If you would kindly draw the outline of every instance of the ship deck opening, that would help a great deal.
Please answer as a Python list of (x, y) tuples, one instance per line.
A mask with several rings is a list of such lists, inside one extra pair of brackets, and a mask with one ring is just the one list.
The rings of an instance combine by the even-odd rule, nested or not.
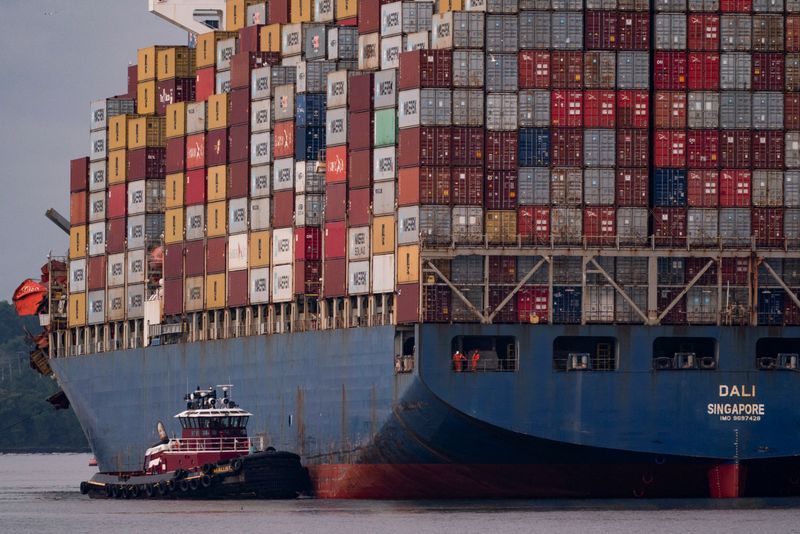
[(768, 338), (759, 338), (756, 344), (756, 365), (758, 369), (763, 370), (786, 369), (797, 369), (800, 358), (800, 338), (784, 338), (770, 337)]
[(562, 336), (555, 338), (553, 344), (553, 369), (557, 371), (581, 371), (585, 370), (606, 371), (614, 371), (617, 366), (617, 340), (612, 337), (578, 336)]
[(717, 368), (717, 340), (709, 337), (657, 337), (653, 343), (653, 368), (658, 371), (675, 369), (680, 370), (713, 370)]
[(517, 339), (512, 336), (487, 336), (457, 336), (452, 339), (451, 348), (451, 353), (455, 354), (458, 350), (469, 359), (476, 350), (480, 357), (475, 371), (492, 371), (505, 372), (516, 371), (518, 367), (517, 348)]

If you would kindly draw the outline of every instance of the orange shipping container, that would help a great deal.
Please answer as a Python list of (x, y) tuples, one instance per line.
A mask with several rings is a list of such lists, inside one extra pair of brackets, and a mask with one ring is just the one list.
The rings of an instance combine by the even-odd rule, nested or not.
[(128, 148), (132, 150), (149, 147), (164, 147), (166, 143), (165, 130), (166, 122), (165, 117), (139, 117), (128, 121)]
[(69, 295), (68, 309), (68, 326), (71, 328), (85, 326), (86, 322), (86, 293), (74, 293)]
[(293, 23), (310, 22), (312, 17), (312, 0), (291, 0), (290, 12), (291, 16), (290, 21)]
[(88, 234), (86, 225), (81, 225), (79, 226), (72, 226), (70, 229), (70, 244), (69, 255), (70, 259), (84, 258), (86, 256), (87, 238)]
[(397, 283), (413, 283), (419, 281), (419, 245), (398, 246), (397, 257)]
[(219, 202), (212, 202), (207, 205), (207, 219), (206, 223), (207, 227), (207, 237), (215, 237), (224, 236), (226, 232), (227, 204), (224, 200)]
[(381, 254), (394, 252), (395, 244), (395, 218), (392, 214), (387, 216), (374, 217), (372, 227), (373, 227), (372, 238), (372, 250), (373, 254)]
[(281, 25), (276, 23), (277, 24), (272, 24), (262, 27), (260, 31), (260, 43), (259, 47), (262, 52), (281, 52)]
[(356, 17), (358, 14), (358, 0), (336, 0), (335, 11), (335, 17), (337, 21), (343, 20)]
[(110, 151), (108, 158), (108, 184), (113, 185), (125, 182), (127, 174), (127, 151), (124, 149)]
[(263, 231), (259, 232), (254, 232), (250, 234), (249, 251), (249, 264), (251, 268), (264, 267), (268, 267), (270, 263), (271, 250), (270, 245), (270, 231)]
[(226, 128), (228, 125), (228, 96), (227, 92), (222, 94), (215, 94), (209, 97), (208, 101), (207, 122), (207, 130), (212, 130)]
[(157, 53), (157, 80), (167, 80), (178, 77), (181, 78), (187, 78), (195, 75), (195, 49), (183, 45), (178, 47), (172, 47), (161, 50)]
[(221, 273), (217, 274), (211, 274), (206, 276), (206, 309), (216, 309), (223, 308), (225, 305), (226, 296), (225, 289), (225, 273)]
[(170, 208), (183, 207), (184, 174), (180, 173), (166, 175), (165, 194), (165, 207), (169, 209)]
[(142, 115), (154, 115), (156, 111), (157, 94), (156, 89), (156, 81), (154, 80), (149, 81), (139, 82), (137, 86), (137, 114)]
[(183, 219), (183, 208), (174, 208), (172, 209), (167, 209), (165, 213), (165, 222), (164, 239), (166, 244), (179, 243), (183, 241), (184, 224)]
[(137, 78), (139, 82), (151, 80), (155, 80), (157, 76), (157, 67), (158, 53), (163, 50), (169, 48), (165, 46), (153, 46), (139, 49), (137, 55)]
[(238, 36), (238, 32), (222, 31), (216, 31), (199, 35), (197, 40), (196, 53), (196, 69), (214, 66), (216, 62), (216, 45), (218, 41)]
[(224, 164), (219, 166), (209, 167), (207, 177), (207, 201), (210, 202), (222, 200), (226, 200), (227, 167)]
[(187, 102), (179, 102), (177, 103), (168, 104), (166, 110), (166, 137), (167, 139), (180, 137), (186, 134), (186, 116)]
[(108, 151), (127, 148), (128, 121), (130, 117), (129, 115), (116, 115), (118, 116), (111, 117), (108, 122)]

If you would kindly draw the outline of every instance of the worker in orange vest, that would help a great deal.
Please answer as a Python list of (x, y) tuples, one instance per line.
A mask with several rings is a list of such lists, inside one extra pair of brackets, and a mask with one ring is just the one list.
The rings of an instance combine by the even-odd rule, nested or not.
[(462, 372), (463, 368), (466, 363), (466, 358), (458, 349), (454, 354), (452, 358), (454, 371), (457, 372)]
[(478, 350), (475, 350), (472, 355), (471, 357), (470, 364), (470, 371), (474, 372), (477, 371), (478, 365), (480, 359), (480, 355)]

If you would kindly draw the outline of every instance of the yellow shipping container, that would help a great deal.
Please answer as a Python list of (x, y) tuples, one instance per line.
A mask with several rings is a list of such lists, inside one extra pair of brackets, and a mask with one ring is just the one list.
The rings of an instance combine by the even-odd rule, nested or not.
[(227, 208), (226, 201), (208, 203), (207, 208), (207, 216), (206, 220), (207, 230), (207, 237), (213, 237), (224, 236), (226, 232)]
[(127, 147), (127, 141), (128, 121), (131, 116), (125, 115), (116, 115), (118, 116), (111, 117), (108, 122), (108, 150), (123, 149)]
[(264, 267), (268, 267), (270, 263), (271, 246), (270, 245), (270, 231), (262, 231), (258, 232), (254, 232), (250, 234), (249, 249), (249, 265), (251, 268)]
[(487, 212), (485, 226), (488, 242), (495, 244), (512, 244), (517, 242), (517, 215), (516, 211), (493, 210)]
[(187, 102), (179, 102), (177, 103), (168, 104), (166, 110), (166, 138), (169, 139), (183, 136), (186, 132), (186, 116)]
[(157, 53), (157, 80), (168, 80), (174, 78), (186, 78), (195, 76), (195, 50), (186, 46), (181, 46), (177, 47), (172, 47), (161, 50)]
[(398, 283), (414, 283), (419, 281), (419, 245), (407, 245), (398, 247), (397, 256), (397, 279)]
[(68, 308), (68, 328), (86, 326), (86, 303), (87, 302), (86, 293), (73, 293), (69, 295)]
[(312, 18), (312, 0), (291, 0), (290, 13), (290, 22), (293, 23), (310, 22)]
[(246, 23), (246, 15), (247, 5), (254, 3), (243, 0), (226, 0), (225, 27), (226, 31), (237, 31), (245, 27)]
[(227, 167), (224, 164), (218, 166), (210, 167), (208, 170), (207, 187), (207, 201), (210, 202), (226, 199)]
[(167, 209), (165, 213), (165, 222), (164, 239), (167, 244), (183, 242), (184, 223), (183, 222), (183, 208), (174, 208), (172, 209)]
[(217, 274), (210, 274), (206, 276), (206, 309), (213, 309), (224, 308), (226, 300), (225, 283), (225, 273), (221, 273)]
[(381, 254), (394, 252), (395, 244), (395, 218), (392, 214), (388, 216), (373, 217), (372, 250), (373, 254)]
[(238, 36), (238, 32), (216, 31), (199, 35), (197, 40), (196, 53), (196, 68), (201, 68), (214, 66), (216, 61), (216, 44), (218, 41)]
[(208, 131), (225, 128), (228, 126), (228, 94), (226, 93), (211, 95), (208, 100), (207, 119), (207, 127)]
[(137, 114), (142, 115), (154, 115), (156, 112), (156, 102), (157, 98), (156, 85), (156, 80), (150, 80), (152, 81), (139, 82), (137, 88)]
[(165, 208), (175, 208), (183, 206), (184, 198), (184, 177), (183, 173), (176, 173), (166, 175), (165, 194)]
[(78, 226), (71, 226), (70, 231), (70, 244), (69, 255), (70, 259), (84, 258), (86, 254), (88, 230), (86, 225), (82, 225)]
[(158, 53), (163, 50), (169, 48), (165, 46), (152, 46), (150, 47), (138, 49), (137, 60), (137, 78), (139, 82), (151, 80), (155, 80), (157, 75), (157, 67)]
[(108, 157), (108, 184), (112, 185), (125, 182), (127, 173), (127, 150), (123, 148), (109, 152)]
[(129, 120), (128, 125), (128, 149), (133, 150), (148, 147), (163, 147), (166, 143), (165, 131), (166, 121), (166, 117), (140, 117)]
[(357, 16), (358, 8), (358, 0), (336, 0), (335, 11), (335, 17), (337, 21), (355, 17)]
[(277, 23), (262, 27), (260, 31), (259, 42), (259, 49), (263, 52), (281, 52), (281, 25)]
[(438, 13), (444, 13), (448, 11), (461, 11), (464, 9), (464, 5), (463, 0), (439, 0), (438, 5)]

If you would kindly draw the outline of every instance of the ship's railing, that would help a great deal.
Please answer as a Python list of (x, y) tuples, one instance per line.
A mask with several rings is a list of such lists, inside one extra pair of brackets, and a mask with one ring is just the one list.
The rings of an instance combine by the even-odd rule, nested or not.
[(184, 438), (173, 440), (170, 448), (170, 452), (246, 452), (250, 451), (251, 441), (248, 437), (242, 437), (234, 438), (226, 437), (224, 438)]

